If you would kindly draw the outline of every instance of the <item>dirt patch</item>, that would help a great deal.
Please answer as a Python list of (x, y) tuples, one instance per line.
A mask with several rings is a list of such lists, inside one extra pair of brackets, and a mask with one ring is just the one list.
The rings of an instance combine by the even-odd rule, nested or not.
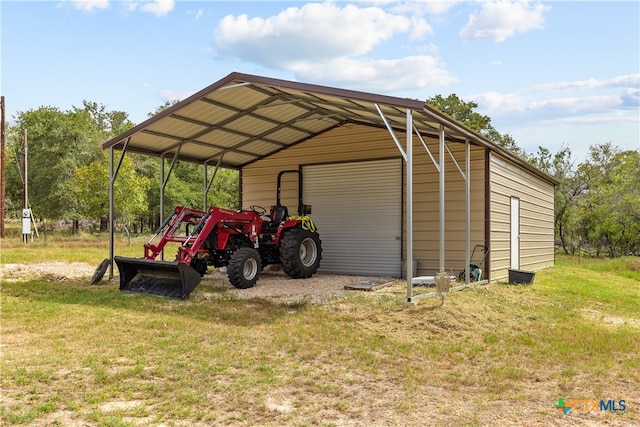
[(597, 310), (589, 309), (580, 310), (582, 314), (585, 318), (600, 322), (603, 324), (610, 326), (619, 326), (624, 325), (637, 328), (640, 328), (640, 320), (633, 318), (629, 318), (605, 314)]
[[(347, 292), (359, 292), (345, 290), (345, 286), (365, 281), (386, 282), (393, 281), (393, 278), (317, 274), (307, 279), (292, 279), (279, 269), (271, 267), (262, 272), (258, 281), (254, 287), (247, 289), (237, 289), (230, 284), (226, 274), (216, 270), (211, 270), (204, 276), (200, 285), (191, 295), (191, 299), (215, 299), (220, 297), (219, 289), (224, 289), (226, 293), (242, 299), (264, 299), (284, 303), (306, 302), (311, 303), (324, 303)], [(79, 262), (48, 262), (46, 263), (18, 264), (5, 264), (0, 267), (0, 279), (8, 281), (20, 281), (38, 278), (50, 281), (86, 280), (88, 285), (98, 265)], [(108, 272), (98, 285), (118, 283), (117, 268), (116, 275), (113, 282), (108, 281)], [(216, 288), (216, 292), (210, 292), (211, 287)]]
[[(348, 292), (358, 292), (345, 290), (345, 286), (367, 280), (374, 279), (388, 281), (394, 280), (390, 278), (385, 279), (360, 276), (350, 276), (317, 274), (307, 279), (292, 279), (280, 270), (263, 272), (255, 286), (248, 289), (236, 289), (229, 283), (226, 274), (214, 271), (205, 275), (201, 284), (212, 284), (217, 287), (224, 287), (228, 293), (242, 299), (251, 299), (255, 298), (287, 303), (305, 302), (314, 303), (323, 303), (335, 297), (340, 296)], [(205, 292), (203, 297), (208, 297)], [(195, 298), (198, 294), (192, 294)]]
[(56, 261), (54, 262), (22, 264), (3, 264), (0, 268), (0, 279), (10, 281), (16, 281), (27, 280), (35, 278), (43, 278), (50, 281), (55, 281), (76, 280), (84, 278), (90, 279), (98, 266), (80, 262), (66, 262)]
[(101, 405), (100, 406), (100, 410), (104, 412), (109, 412), (127, 410), (143, 405), (145, 403), (142, 401), (126, 401), (120, 400), (118, 401), (113, 401), (107, 402)]

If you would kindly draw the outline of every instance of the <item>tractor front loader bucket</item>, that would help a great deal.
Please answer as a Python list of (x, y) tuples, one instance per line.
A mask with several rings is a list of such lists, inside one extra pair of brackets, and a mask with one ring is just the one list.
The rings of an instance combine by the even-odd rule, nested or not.
[(158, 295), (173, 298), (186, 299), (200, 282), (201, 276), (196, 270), (183, 263), (167, 261), (159, 261), (142, 258), (129, 258), (116, 256), (114, 259), (118, 267), (120, 278), (120, 290)]

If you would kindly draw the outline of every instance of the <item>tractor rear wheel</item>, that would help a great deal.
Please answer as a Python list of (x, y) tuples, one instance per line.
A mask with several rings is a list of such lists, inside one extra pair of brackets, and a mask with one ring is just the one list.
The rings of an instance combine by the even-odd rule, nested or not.
[(320, 264), (322, 250), (321, 245), (321, 241), (317, 233), (302, 229), (295, 228), (286, 232), (281, 241), (280, 252), (280, 258), (283, 271), (289, 276), (294, 279), (303, 278), (308, 278), (315, 274)]
[(241, 289), (245, 289), (253, 287), (259, 278), (259, 274), (262, 268), (259, 254), (254, 248), (243, 247), (236, 250), (231, 256), (227, 268), (227, 272), (230, 283), (235, 287)]

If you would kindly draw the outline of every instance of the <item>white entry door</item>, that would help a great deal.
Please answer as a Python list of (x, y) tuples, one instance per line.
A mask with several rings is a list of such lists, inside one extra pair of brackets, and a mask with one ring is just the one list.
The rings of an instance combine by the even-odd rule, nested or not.
[(516, 197), (511, 197), (510, 222), (510, 265), (511, 269), (520, 269), (520, 199)]

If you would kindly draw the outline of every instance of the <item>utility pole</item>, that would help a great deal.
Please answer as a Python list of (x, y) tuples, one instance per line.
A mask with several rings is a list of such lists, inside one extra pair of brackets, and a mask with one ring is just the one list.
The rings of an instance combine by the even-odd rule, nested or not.
[(0, 126), (0, 238), (5, 238), (5, 215), (6, 173), (5, 175), (6, 167), (5, 140), (5, 100), (4, 96), (0, 96), (0, 111), (1, 109), (0, 118), (1, 121)]
[(27, 129), (24, 130), (23, 145), (23, 200), (22, 223), (23, 243), (28, 243), (29, 237), (31, 234), (31, 214), (28, 201), (28, 156)]

